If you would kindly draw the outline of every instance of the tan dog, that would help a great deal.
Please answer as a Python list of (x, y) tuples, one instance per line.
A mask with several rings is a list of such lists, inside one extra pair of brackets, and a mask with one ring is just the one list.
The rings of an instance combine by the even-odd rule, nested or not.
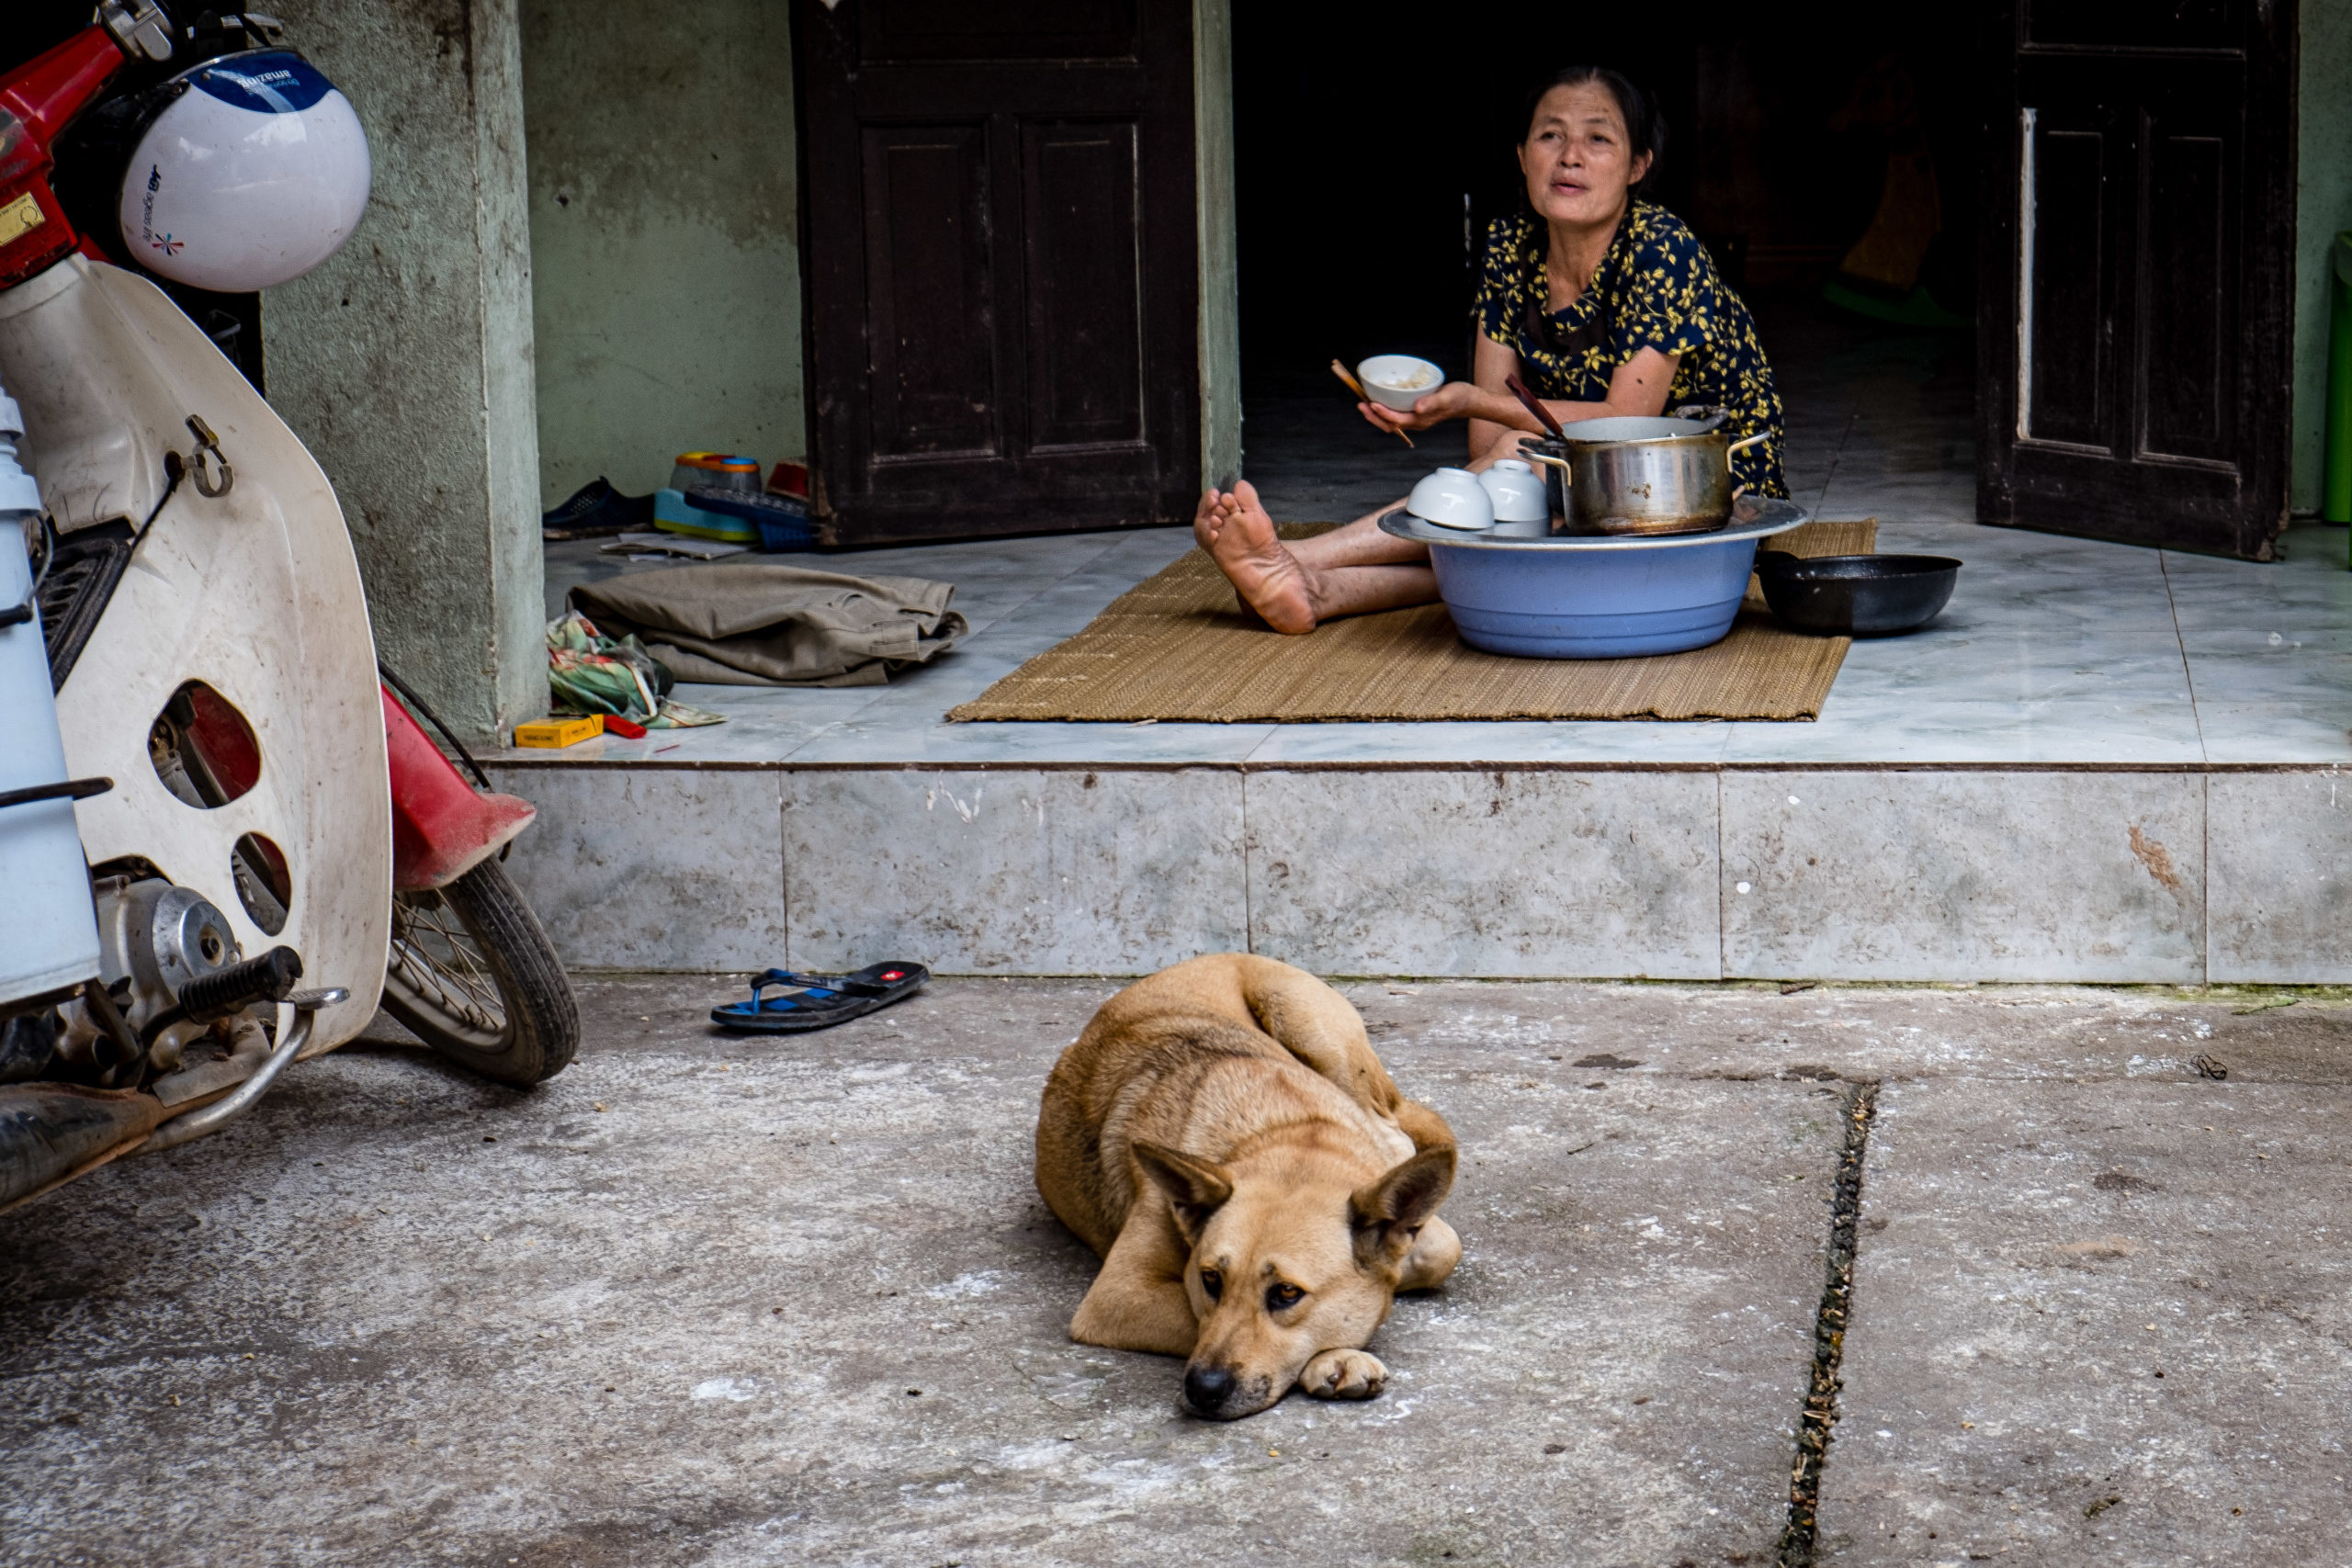
[(1388, 1315), (1395, 1292), (1437, 1286), (1460, 1261), (1460, 1239), (1436, 1213), (1455, 1174), (1455, 1140), (1440, 1115), (1401, 1095), (1374, 1052), (1356, 1010), (1329, 986), (1291, 965), (1231, 953), (1194, 959), (1139, 981), (1106, 1002), (1048, 1077), (1036, 1136), (1036, 1185), (1057, 1215), (1104, 1259), (1069, 1331), (1081, 1343), (1189, 1357), (1184, 1400), (1195, 1414), (1227, 1420), (1266, 1409), (1295, 1384), (1322, 1398), (1371, 1398), (1382, 1390), (1387, 1369), (1362, 1348)]

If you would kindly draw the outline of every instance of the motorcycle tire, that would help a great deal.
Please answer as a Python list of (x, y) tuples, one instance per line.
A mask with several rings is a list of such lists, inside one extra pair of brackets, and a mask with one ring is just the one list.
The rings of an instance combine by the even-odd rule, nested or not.
[(442, 888), (395, 894), (393, 931), (382, 1003), (401, 1022), (439, 1054), (475, 1072), (503, 1083), (527, 1088), (551, 1077), (573, 1060), (580, 1031), (576, 1001), (557, 955), (537, 919), (496, 860), (485, 861)]

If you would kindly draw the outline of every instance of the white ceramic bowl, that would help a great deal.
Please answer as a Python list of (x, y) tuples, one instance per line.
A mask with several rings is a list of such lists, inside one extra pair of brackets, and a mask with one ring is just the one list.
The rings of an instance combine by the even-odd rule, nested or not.
[(1494, 505), (1478, 475), (1461, 468), (1442, 468), (1427, 476), (1416, 484), (1408, 502), (1408, 511), (1432, 525), (1459, 530), (1484, 530), (1495, 524)]
[(1547, 532), (1550, 514), (1544, 479), (1530, 463), (1515, 457), (1498, 460), (1479, 475), (1480, 482), (1491, 499), (1498, 525), (1544, 524)]
[[(1409, 412), (1419, 399), (1434, 391), (1445, 383), (1442, 369), (1430, 362), (1410, 355), (1393, 355), (1370, 357), (1360, 363), (1355, 372), (1372, 400), (1398, 411)], [(1405, 386), (1396, 384), (1418, 379), (1419, 384)]]

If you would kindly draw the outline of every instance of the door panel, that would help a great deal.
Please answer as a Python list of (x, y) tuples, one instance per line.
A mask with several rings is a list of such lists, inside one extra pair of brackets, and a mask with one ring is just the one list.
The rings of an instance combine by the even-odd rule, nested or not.
[(860, 59), (867, 63), (943, 61), (1133, 61), (1137, 57), (1138, 34), (1136, 0), (1026, 0), (1023, 5), (967, 0), (866, 0), (865, 24), (860, 32)]
[(2143, 423), (2138, 450), (2143, 454), (2231, 463), (2234, 380), (2225, 346), (2233, 334), (2232, 248), (2226, 243), (2228, 143), (2222, 136), (2169, 134), (2164, 125), (2151, 120), (2143, 129), (2146, 199), (2143, 204), (2143, 242), (2147, 254), (2144, 351), (2142, 377)]
[(1191, 6), (1177, 0), (843, 0), (796, 6), (814, 512), (826, 543), (841, 544), (1172, 523), (1190, 517), (1197, 480), (1199, 399)]
[(2104, 447), (2107, 444), (2102, 387), (2106, 378), (2105, 326), (2108, 296), (2105, 186), (2106, 136), (2097, 129), (2058, 129), (2032, 122), (2023, 131), (2033, 142), (2028, 182), (2030, 286), (2021, 314), (2030, 367), (2025, 439)]
[(2293, 1), (2190, 0), (2159, 8), (2051, 0), (2020, 0), (1996, 19), (1997, 54), (2008, 66), (1990, 115), (1979, 331), (1979, 507), (1984, 521), (2267, 559), (2285, 518), (2290, 370), (2296, 16)]
[(2102, 52), (2117, 49), (2228, 51), (2241, 47), (2240, 0), (2169, 0), (2162, 6), (2111, 0), (2028, 0), (2022, 37), (2031, 46), (2080, 48)]
[(1142, 439), (1141, 328), (1135, 193), (1135, 130), (1134, 126), (1030, 126), (1023, 163), (1028, 175), (1031, 382), (1033, 450), (1094, 444), (1134, 443)]
[(877, 457), (995, 453), (997, 391), (991, 321), (985, 126), (870, 129), (865, 134), (869, 338), (873, 356), (872, 394), (874, 449)]

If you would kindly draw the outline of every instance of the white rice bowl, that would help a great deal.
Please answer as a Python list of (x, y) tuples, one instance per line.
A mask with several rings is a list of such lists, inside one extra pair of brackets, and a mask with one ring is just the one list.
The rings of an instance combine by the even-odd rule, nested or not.
[(1433, 363), (1411, 355), (1391, 355), (1370, 357), (1357, 366), (1357, 377), (1373, 400), (1388, 407), (1408, 412), (1419, 398), (1444, 383), (1443, 370)]

